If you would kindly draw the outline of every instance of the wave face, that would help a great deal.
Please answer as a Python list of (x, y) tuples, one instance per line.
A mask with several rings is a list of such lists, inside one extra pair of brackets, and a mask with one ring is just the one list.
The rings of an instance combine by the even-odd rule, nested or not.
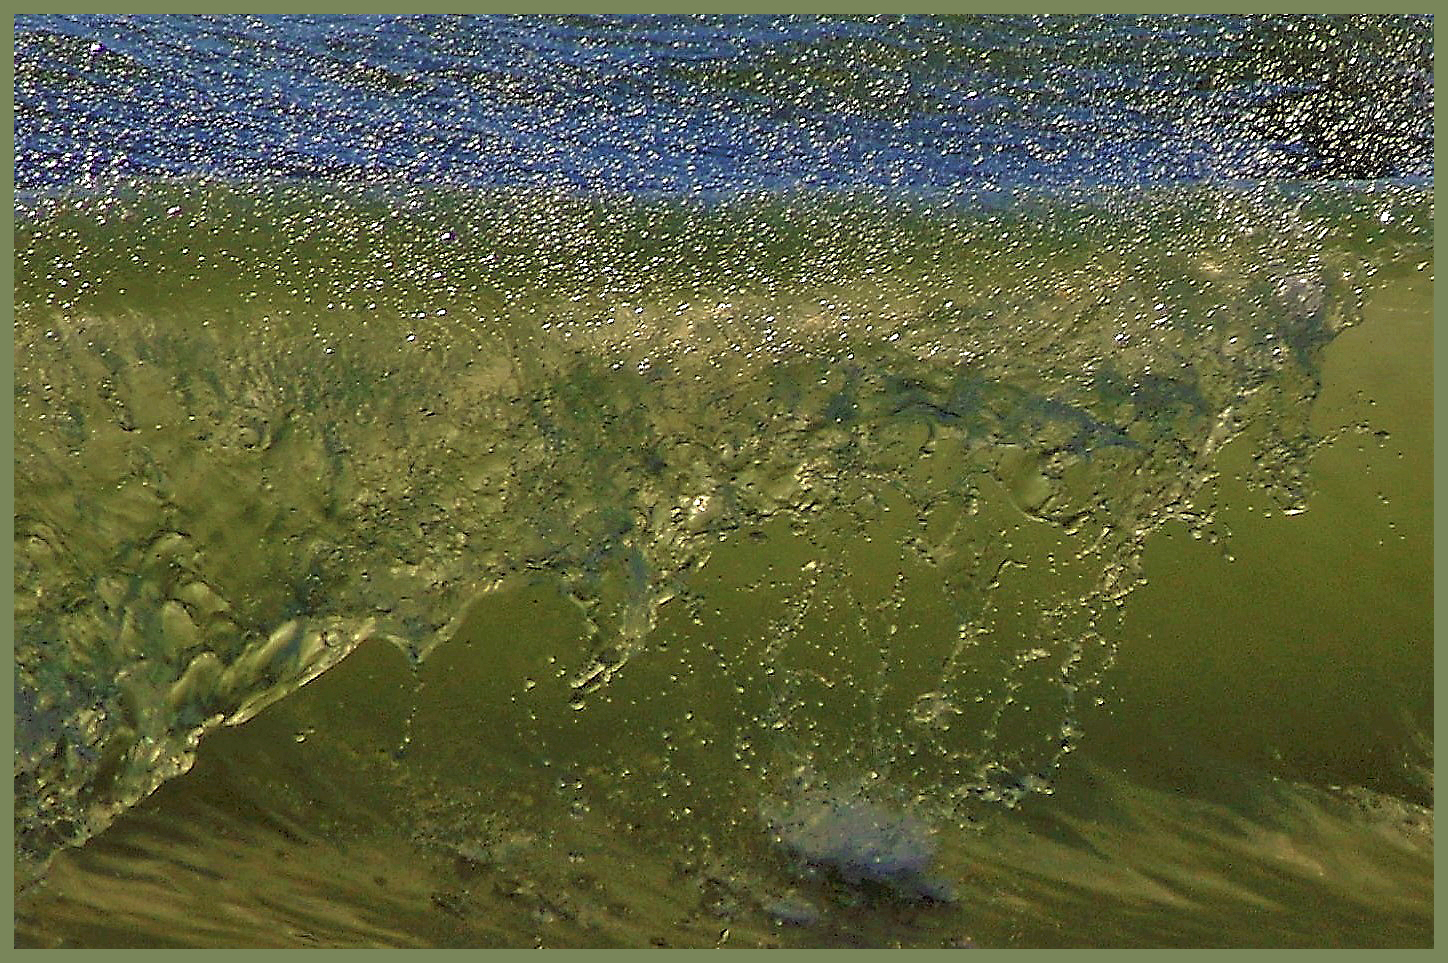
[[(870, 939), (936, 942), (984, 883), (962, 883), (971, 863), (1003, 879), (1008, 850), (1060, 886), (1039, 908), (1089, 932), (1071, 894), (1085, 871), (1030, 845), (1065, 831), (1125, 855), (1133, 836), (1081, 831), (1093, 777), (1159, 852), (1170, 827), (1223, 819), (1217, 788), (1199, 811), (1116, 775), (1111, 738), (1150, 745), (1152, 724), (1123, 701), (1122, 649), (1162, 540), (1175, 531), (1229, 556), (1244, 504), (1282, 519), (1311, 507), (1323, 451), (1385, 441), (1396, 410), (1321, 399), (1334, 346), (1384, 298), (1414, 318), (1427, 310), (1415, 281), (1432, 262), (1430, 22), (1411, 19), (982, 19), (106, 18), (18, 18), (15, 339), (16, 567), (16, 848), (33, 942), (90, 932), (43, 900), (116, 839), (166, 826), (165, 805), (205, 824), (186, 773), (211, 750), (236, 800), (217, 842), (288, 823), (281, 851), (365, 822), (356, 867), (439, 853), (472, 867), (531, 866), (566, 891), (538, 912), (579, 921), (593, 891), (571, 883), (562, 853), (690, 874), (752, 940), (795, 931), (839, 943), (864, 905), (937, 923), (870, 922)], [(1392, 939), (1418, 939), (1425, 818), (1430, 895), (1431, 782), (1422, 782), (1431, 691), (1420, 688), (1423, 559), (1407, 553), (1396, 569), (1406, 662), (1382, 673), (1392, 732), (1360, 751), (1326, 728), (1283, 757), (1277, 734), (1246, 742), (1232, 778), (1266, 786), (1247, 835), (1202, 836), (1179, 852), (1200, 864), (1298, 831), (1325, 847), (1361, 811), (1399, 827), (1400, 874), (1345, 858), (1331, 900), (1369, 876), (1394, 909)], [(1259, 929), (1216, 904), (1176, 935), (1122, 918), (1123, 939), (1148, 943)], [(447, 942), (396, 905), (394, 919), (328, 931), (335, 942)], [(1274, 888), (1272, 867), (1223, 878), (1245, 905), (1297, 906), (1316, 883)], [(1208, 705), (1214, 684), (1250, 693), (1247, 664), (1187, 682), (1181, 705)], [(147, 923), (181, 942), (247, 942), (241, 931), (181, 931), (163, 915)], [(1332, 694), (1347, 686), (1308, 655), (1293, 678)], [(512, 945), (535, 936), (522, 922), (468, 938)], [(623, 922), (605, 941), (637, 945), (651, 936)], [(1044, 64), (1008, 53), (1025, 40), (1053, 56)], [(1375, 931), (1350, 910), (1341, 941)], [(325, 897), (358, 908), (372, 899), (361, 888)], [(1195, 659), (1199, 646), (1167, 638), (1160, 650)], [(319, 710), (305, 697), (326, 683), (337, 705)], [(1282, 943), (1321, 932), (1282, 920)]]

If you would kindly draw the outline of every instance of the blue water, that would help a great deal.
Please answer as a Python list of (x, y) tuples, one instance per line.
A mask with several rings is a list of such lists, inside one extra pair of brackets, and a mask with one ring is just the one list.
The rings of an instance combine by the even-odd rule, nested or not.
[(1432, 170), (1432, 18), (1052, 17), (390, 17), (358, 16), (237, 18), (49, 15), (16, 17), (16, 179), (22, 191), (128, 177), (197, 176), (246, 181), (278, 178), (707, 194), (798, 188), (869, 187), (945, 193), (1028, 186), (1163, 185), (1219, 179), (1430, 179)]

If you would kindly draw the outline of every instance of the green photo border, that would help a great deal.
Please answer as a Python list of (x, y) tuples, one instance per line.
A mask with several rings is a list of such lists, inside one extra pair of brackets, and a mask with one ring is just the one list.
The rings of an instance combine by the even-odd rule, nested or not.
[[(1440, 559), (1446, 524), (1440, 514), (1434, 520), (1436, 591), (1434, 606), (1435, 624), (1435, 656), (1442, 651), (1442, 617), (1448, 604), (1440, 569), (1437, 565)], [(1437, 482), (1442, 478), (1442, 454), (1448, 434), (1448, 419), (1444, 419), (1444, 407), (1441, 397), (1434, 396), (1434, 440), (1435, 497), (1438, 490)], [(536, 5), (512, 4), (495, 4), (489, 12), (508, 13), (624, 12), (617, 9), (547, 5), (541, 11)], [(5, 391), (0, 392), (0, 405), (8, 414), (6, 421), (6, 437), (13, 466), (14, 460), (14, 365), (6, 371)], [(878, 6), (846, 2), (819, 6), (792, 4), (787, 12), (818, 13), (860, 13), (879, 12)], [(6, 49), (10, 64), (5, 76), (13, 96), (5, 98), (3, 107), (12, 130), (14, 119), (13, 87), (14, 83), (14, 36), (15, 22), (13, 14), (6, 23), (11, 37)], [(1444, 667), (1441, 660), (1434, 659), (1435, 700), (1435, 741), (1442, 741), (1444, 725), (1442, 714), (1436, 711), (1438, 694), (1443, 689)], [(14, 478), (13, 471), (4, 480), (4, 490), (12, 518), (12, 539), (4, 547), (13, 571), (14, 559)], [(744, 5), (737, 8), (727, 5), (722, 9), (718, 7), (707, 8), (710, 13), (773, 13), (781, 11), (774, 7), (761, 8), (756, 5)], [(702, 12), (700, 8), (681, 10), (675, 5), (656, 7), (649, 3), (641, 7), (633, 3), (626, 5), (627, 12)], [(14, 291), (14, 208), (9, 213), (12, 252), (4, 267), (7, 282)], [(1444, 294), (1440, 290), (1434, 289), (1435, 335), (1440, 331), (1445, 312)], [(1329, 5), (1326, 11), (1319, 6), (1298, 10), (1278, 8), (1270, 12), (1290, 13), (1299, 12), (1352, 12), (1358, 8)], [(924, 5), (911, 12), (1005, 12), (988, 10), (965, 11), (954, 5), (946, 6)], [(1083, 13), (1089, 11), (1078, 6), (1045, 6), (1036, 8), (1036, 12), (1057, 13)], [(1154, 7), (1107, 10), (1092, 9), (1088, 12), (1122, 12), (1181, 13), (1185, 10), (1169, 11)], [(570, 951), (604, 959), (635, 951), (631, 950), (595, 950), (591, 951)], [(12, 746), (13, 750), (14, 686), (0, 695), (7, 707), (12, 723)], [(1444, 360), (1435, 343), (1434, 374), (1435, 380), (1442, 381), (1444, 373)], [(12, 192), (14, 197), (14, 143), (12, 138), (7, 144)], [(208, 954), (224, 953), (233, 956), (260, 954), (258, 950), (209, 950)], [(13, 834), (14, 814), (14, 798), (5, 797), (4, 805)], [(1442, 66), (1442, 57), (1437, 44), (1439, 25), (1434, 21), (1435, 69)], [(13, 580), (6, 580), (5, 589), (13, 616), (15, 599)], [(1436, 939), (1436, 922), (1443, 908), (1443, 895), (1435, 892), (1435, 943)], [(359, 12), (353, 7), (330, 10), (323, 6), (309, 8), (308, 12)], [(1436, 105), (1435, 132), (1441, 130), (1444, 108), (1441, 102)], [(1027, 959), (1050, 950), (1017, 951), (1013, 958)], [(195, 6), (171, 10), (151, 7), (145, 12), (196, 12)], [(10, 946), (14, 945), (14, 904), (13, 900), (7, 916), (12, 936)], [(1443, 146), (1435, 140), (1435, 163), (1441, 167), (1443, 159)], [(6, 309), (13, 338), (14, 322), (14, 306), (12, 302)], [(361, 12), (395, 12), (395, 8), (379, 7), (370, 9), (364, 4)], [(13, 845), (6, 848), (6, 859), (10, 862), (12, 879), (14, 875)], [(8, 627), (13, 662), (14, 640), (14, 622), (12, 617)], [(1442, 192), (1435, 192), (1435, 211), (1442, 208)], [(1108, 950), (1088, 950), (1074, 952), (1102, 955), (1115, 952)], [(826, 950), (785, 951), (815, 954), (833, 952)], [(134, 956), (150, 951), (130, 950), (121, 953)], [(465, 10), (448, 10), (444, 8), (434, 12), (470, 12)], [(961, 951), (924, 951), (953, 954)], [(488, 952), (524, 952), (519, 949)], [(1435, 237), (1435, 260), (1438, 254)], [(1428, 951), (1399, 951), (1404, 952), (1432, 952)], [(297, 12), (290, 10), (274, 12)]]

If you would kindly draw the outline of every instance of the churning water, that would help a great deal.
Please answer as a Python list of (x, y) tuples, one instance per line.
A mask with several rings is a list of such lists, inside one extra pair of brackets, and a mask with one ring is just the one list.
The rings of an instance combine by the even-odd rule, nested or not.
[(1430, 945), (1432, 936), (1431, 553), (1432, 23), (1424, 18), (185, 18), (25, 16), (16, 19), (16, 917), (20, 945)]

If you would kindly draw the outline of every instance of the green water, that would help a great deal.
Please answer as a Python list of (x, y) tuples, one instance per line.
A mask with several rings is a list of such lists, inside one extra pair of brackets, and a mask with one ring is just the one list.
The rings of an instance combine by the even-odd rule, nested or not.
[[(973, 209), (819, 197), (700, 204), (464, 194), (386, 198), (182, 188), (142, 200), (45, 205), (17, 230), (17, 857), (17, 941), (25, 945), (1428, 945), (1432, 935), (1431, 642), (1431, 200), (1416, 190), (1154, 192), (1084, 198), (1025, 196)], [(779, 819), (818, 798), (854, 799), (919, 822), (928, 877), (856, 869), (780, 843)]]

